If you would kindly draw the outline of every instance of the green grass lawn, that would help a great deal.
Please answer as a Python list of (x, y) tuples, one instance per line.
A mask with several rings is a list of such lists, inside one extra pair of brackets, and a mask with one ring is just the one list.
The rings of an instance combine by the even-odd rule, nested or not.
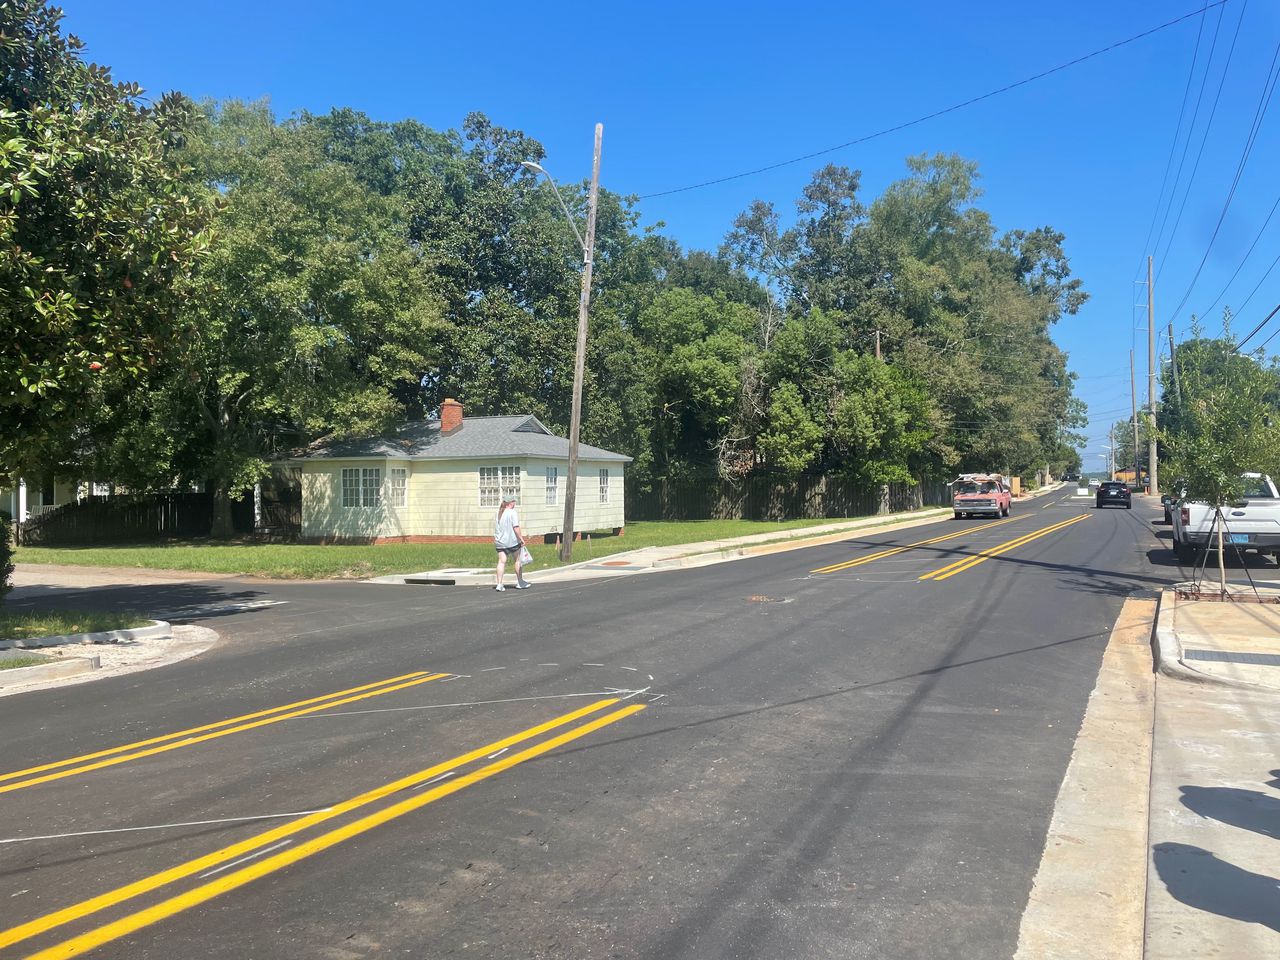
[(36, 665), (49, 662), (54, 662), (54, 658), (41, 656), (29, 655), (12, 657), (0, 657), (0, 670), (13, 669)]
[(44, 611), (17, 613), (0, 608), (0, 639), (13, 640), (131, 628), (146, 625), (151, 621), (129, 612)]
[[(285, 579), (363, 578), (394, 573), (410, 573), (450, 567), (488, 567), (495, 562), (493, 547), (483, 543), (347, 545), (220, 543), (205, 541), (183, 541), (171, 543), (104, 547), (18, 547), (14, 559), (18, 563), (132, 567), (222, 573)], [(801, 520), (774, 522), (733, 520), (677, 522), (637, 522), (628, 524), (622, 538), (603, 532), (575, 544), (572, 559), (577, 562), (647, 546), (665, 546), (765, 533), (774, 533), (839, 521), (831, 520)], [(554, 545), (531, 544), (536, 569), (561, 565)]]

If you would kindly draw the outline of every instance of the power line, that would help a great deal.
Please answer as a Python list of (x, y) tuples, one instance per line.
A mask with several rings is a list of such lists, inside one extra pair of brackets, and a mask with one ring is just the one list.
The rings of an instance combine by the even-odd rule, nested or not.
[(1255, 115), (1222, 210), (1201, 260), (1184, 294), (1170, 315), (1175, 319), (1188, 300), (1201, 273), (1227, 214), (1239, 183), (1252, 151), (1275, 89), (1277, 76), (1276, 63), (1280, 55), (1280, 44), (1278, 44), (1263, 89)]
[[(1207, 316), (1222, 299), (1249, 259), (1274, 215), (1280, 207), (1280, 196), (1278, 196), (1252, 243), (1229, 280), (1212, 303), (1202, 311), (1201, 316)], [(1269, 267), (1267, 274), (1271, 273)], [(1276, 265), (1274, 260), (1272, 266)]]
[[(1144, 251), (1150, 249), (1150, 241), (1164, 198), (1164, 194), (1173, 160), (1181, 134), (1182, 124), (1193, 78), (1194, 78), (1207, 10), (1202, 11), (1197, 33), (1196, 42), (1184, 92), (1173, 139), (1171, 143), (1156, 203), (1148, 229), (1147, 235), (1142, 247)], [(1173, 198), (1173, 191), (1170, 195), (1170, 206)], [(1188, 139), (1192, 130), (1188, 129)]]
[(652, 193), (640, 195), (636, 199), (650, 199), (695, 190), (760, 174), (809, 160), (873, 140), (920, 124), (973, 105), (1029, 84), (1150, 36), (1224, 4), (1228, 0), (1217, 0), (1184, 15), (1039, 73), (905, 122), (835, 145), (792, 158), (738, 173)]
[[(1157, 251), (1157, 258), (1160, 265), (1155, 279), (1159, 280), (1175, 238), (1206, 147), (1229, 70), (1247, 6), (1247, 0), (1241, 10), (1215, 94), (1212, 106), (1202, 135), (1194, 164), (1176, 216), (1162, 255)], [(1175, 183), (1175, 193), (1177, 183), (1181, 176), (1182, 165), (1185, 160), (1195, 122), (1199, 112), (1200, 102), (1207, 84), (1213, 57), (1212, 49), (1201, 85), (1194, 114)], [(1218, 33), (1225, 11), (1220, 14), (1215, 30), (1213, 44), (1215, 49)], [(1160, 244), (1159, 235), (1156, 242), (1157, 249)]]
[[(1280, 335), (1280, 329), (1274, 332), (1256, 349), (1264, 350), (1269, 343), (1278, 335)], [(1264, 324), (1273, 316), (1280, 310), (1280, 305), (1277, 305), (1263, 322)]]
[[(1249, 340), (1253, 338), (1280, 310), (1280, 305), (1277, 305), (1271, 312), (1250, 331), (1236, 346), (1236, 352), (1239, 352)], [(1271, 338), (1263, 343), (1270, 342)]]

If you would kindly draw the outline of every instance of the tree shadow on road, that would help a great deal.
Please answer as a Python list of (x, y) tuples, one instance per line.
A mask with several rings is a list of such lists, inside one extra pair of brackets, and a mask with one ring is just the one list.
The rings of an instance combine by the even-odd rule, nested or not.
[(267, 600), (267, 591), (229, 582), (223, 585), (216, 581), (201, 583), (179, 582), (171, 584), (124, 585), (87, 588), (77, 587), (43, 587), (28, 592), (18, 587), (6, 602), (6, 608), (14, 612), (34, 612), (57, 609), (62, 610), (128, 611), (176, 622), (242, 614)]
[(1164, 842), (1153, 846), (1153, 860), (1157, 873), (1171, 896), (1184, 904), (1203, 911), (1249, 923), (1256, 923), (1280, 933), (1280, 882), (1275, 878), (1251, 872), (1222, 860), (1209, 851), (1187, 844)]

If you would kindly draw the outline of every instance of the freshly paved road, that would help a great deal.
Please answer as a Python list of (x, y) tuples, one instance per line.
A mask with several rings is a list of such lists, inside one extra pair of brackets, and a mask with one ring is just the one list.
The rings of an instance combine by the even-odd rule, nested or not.
[(285, 603), (207, 618), (227, 639), (206, 656), (155, 671), (0, 699), (5, 745), (0, 773), (0, 956), (147, 958), (553, 957), (557, 958), (1010, 957), (1058, 789), (1112, 623), (1127, 595), (1181, 578), (1150, 506), (1099, 512), (1064, 493), (1021, 506), (1010, 522), (950, 521), (699, 569), (495, 593), (490, 589), (218, 582), (105, 591), (76, 601), (162, 608), (268, 599)]

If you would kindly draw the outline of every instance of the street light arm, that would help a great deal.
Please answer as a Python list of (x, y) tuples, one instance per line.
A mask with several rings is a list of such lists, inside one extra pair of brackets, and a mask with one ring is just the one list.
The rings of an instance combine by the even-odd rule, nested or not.
[(584, 262), (591, 259), (591, 255), (583, 238), (577, 229), (576, 224), (551, 175), (539, 164), (523, 160), (520, 165), (536, 174), (540, 173), (544, 176), (551, 187), (578, 242), (584, 256)]

